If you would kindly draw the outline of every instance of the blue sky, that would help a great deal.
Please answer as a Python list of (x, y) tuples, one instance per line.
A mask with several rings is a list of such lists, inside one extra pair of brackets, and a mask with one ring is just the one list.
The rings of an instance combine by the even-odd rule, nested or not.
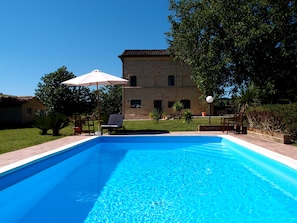
[(0, 0), (0, 93), (19, 96), (34, 96), (38, 83), (44, 75), (55, 71), (62, 66), (66, 66), (68, 71), (73, 73), (77, 76), (87, 73), (94, 69), (98, 69), (117, 76), (122, 76), (122, 64), (118, 56), (126, 49), (166, 49), (168, 45), (164, 33), (170, 30), (170, 25), (167, 18), (169, 14), (168, 6), (169, 0), (51, 0)]

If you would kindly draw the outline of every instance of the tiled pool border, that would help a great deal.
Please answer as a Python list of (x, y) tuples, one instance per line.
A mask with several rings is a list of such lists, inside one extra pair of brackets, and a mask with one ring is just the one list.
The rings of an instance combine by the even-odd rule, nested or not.
[(234, 137), (229, 135), (221, 135), (220, 137), (224, 138), (240, 145), (248, 148), (251, 150), (270, 158), (281, 163), (294, 169), (297, 170), (297, 160), (294, 159), (278, 153), (262, 147), (245, 141)]
[(10, 164), (2, 167), (0, 169), (0, 176), (10, 172), (11, 171), (26, 165), (28, 165), (33, 162), (35, 162), (39, 160), (41, 160), (50, 156), (52, 156), (58, 153), (60, 153), (70, 149), (73, 147), (77, 146), (84, 143), (95, 139), (94, 137), (90, 138), (87, 138), (68, 144), (46, 152), (26, 158)]

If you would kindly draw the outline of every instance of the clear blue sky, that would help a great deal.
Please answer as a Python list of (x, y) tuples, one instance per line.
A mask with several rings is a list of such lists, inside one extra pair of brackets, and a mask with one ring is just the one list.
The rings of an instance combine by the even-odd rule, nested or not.
[(87, 73), (94, 69), (98, 69), (117, 76), (122, 76), (122, 64), (118, 56), (126, 49), (166, 49), (168, 45), (164, 33), (170, 30), (170, 25), (167, 18), (169, 14), (168, 6), (169, 0), (47, 0), (0, 0), (0, 7), (0, 93), (19, 96), (34, 96), (38, 83), (44, 75), (55, 71), (62, 66), (66, 66), (68, 71), (73, 73), (77, 76)]

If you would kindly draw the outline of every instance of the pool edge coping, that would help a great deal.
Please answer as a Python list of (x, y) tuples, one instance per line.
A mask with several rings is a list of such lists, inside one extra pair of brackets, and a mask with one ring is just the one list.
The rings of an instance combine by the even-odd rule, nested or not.
[(247, 148), (264, 156), (283, 164), (297, 171), (297, 160), (273, 151), (265, 148), (246, 141), (229, 135), (220, 135), (221, 137), (231, 141)]
[[(215, 134), (205, 135), (200, 135), (196, 134), (190, 135), (165, 135), (138, 135), (148, 137), (157, 136), (161, 136), (172, 137), (176, 136), (181, 137), (199, 136), (203, 137), (210, 136), (214, 136), (224, 138), (238, 144), (267, 157), (285, 165), (297, 171), (297, 160), (265, 148), (235, 137), (230, 135)], [(78, 141), (74, 142), (68, 144), (49, 151), (38, 154), (18, 161), (7, 165), (0, 168), (0, 177), (8, 173), (13, 170), (29, 164), (38, 160), (48, 157), (52, 155), (66, 150), (70, 148), (91, 140), (97, 139), (102, 136), (96, 136), (96, 137), (82, 139)], [(119, 137), (117, 136), (103, 136), (104, 137)], [(129, 135), (124, 137), (130, 137)], [(132, 136), (137, 136), (136, 134)], [(123, 137), (121, 134), (120, 137)]]
[(0, 177), (7, 174), (8, 173), (13, 170), (37, 161), (45, 158), (60, 152), (65, 151), (70, 148), (78, 145), (88, 141), (93, 140), (99, 137), (88, 138), (82, 139), (78, 141), (74, 142), (68, 144), (42, 153), (28, 157), (7, 165), (0, 167)]

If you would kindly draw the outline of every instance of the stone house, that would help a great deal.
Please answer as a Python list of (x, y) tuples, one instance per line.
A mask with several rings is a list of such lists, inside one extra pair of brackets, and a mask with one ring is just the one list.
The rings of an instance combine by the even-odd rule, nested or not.
[(31, 96), (18, 97), (12, 96), (1, 96), (0, 94), (0, 128), (25, 125), (31, 123), (34, 121), (35, 115), (38, 110), (43, 111), (45, 110), (45, 105), (36, 98)]
[(191, 71), (189, 66), (185, 65), (178, 61), (175, 61), (167, 50), (125, 50), (119, 57), (122, 62), (123, 78), (129, 80), (128, 84), (123, 86), (123, 101), (122, 106), (123, 114), (126, 119), (148, 119), (151, 111), (156, 108), (169, 116), (174, 116), (175, 114), (172, 108), (173, 104), (179, 101), (184, 104), (184, 109), (189, 109), (193, 115), (201, 115), (201, 113), (207, 111), (208, 106), (205, 100), (198, 99), (201, 94), (195, 83), (190, 79)]

